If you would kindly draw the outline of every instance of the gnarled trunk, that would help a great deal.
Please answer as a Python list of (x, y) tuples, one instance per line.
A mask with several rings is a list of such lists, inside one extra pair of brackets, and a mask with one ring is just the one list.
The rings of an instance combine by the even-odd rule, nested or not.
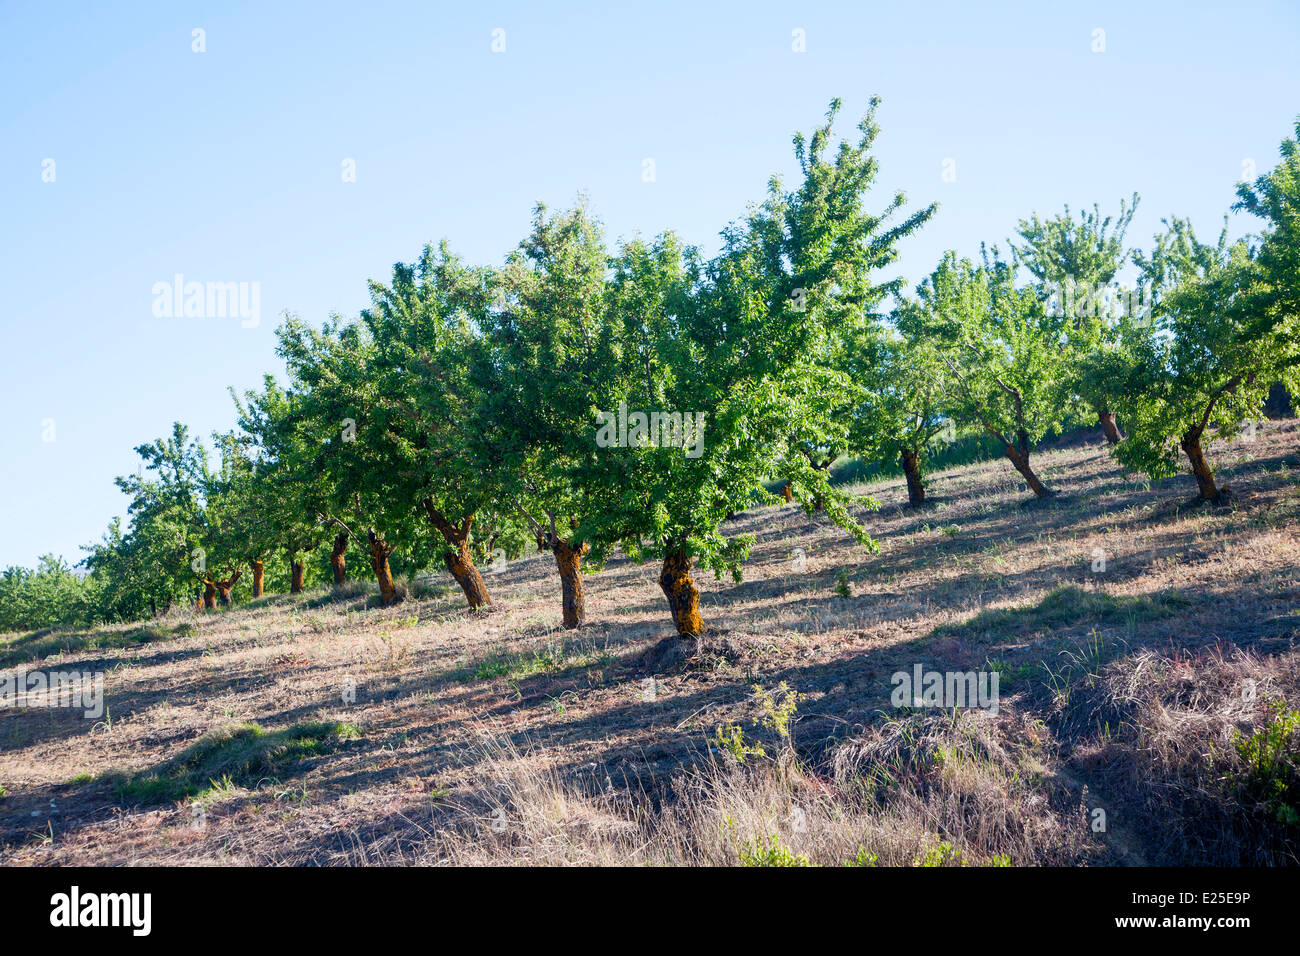
[(295, 594), (302, 593), (304, 586), (304, 566), (302, 562), (297, 559), (297, 554), (290, 555), (291, 583), (290, 593)]
[(903, 449), (901, 453), (902, 466), (906, 479), (909, 498), (909, 506), (916, 507), (923, 503), (925, 497), (924, 486), (921, 473), (919, 452), (909, 449)]
[(330, 562), (333, 574), (334, 587), (340, 587), (346, 582), (346, 564), (345, 555), (349, 540), (348, 532), (340, 532), (334, 540), (330, 558)]
[(1018, 435), (1016, 445), (1004, 441), (1006, 456), (1025, 479), (1029, 487), (1038, 498), (1044, 498), (1052, 496), (1054, 492), (1044, 486), (1032, 470), (1029, 463), (1029, 443), (1027, 434), (1022, 430)]
[(589, 550), (588, 544), (584, 542), (579, 549), (574, 549), (569, 543), (556, 536), (552, 549), (555, 556), (562, 586), (563, 626), (567, 629), (579, 628), (585, 621), (585, 596), (581, 574), (581, 560)]
[(475, 608), (490, 604), (491, 600), (487, 590), (485, 581), (474, 563), (467, 544), (462, 542), (453, 550), (446, 550), (443, 555), (444, 563), (464, 592), (469, 608)]
[(264, 592), (264, 562), (260, 560), (256, 560), (251, 562), (253, 573), (253, 597), (256, 598), (263, 596)]
[(1229, 494), (1228, 486), (1221, 489), (1217, 487), (1213, 473), (1205, 459), (1201, 443), (1202, 429), (1196, 428), (1189, 431), (1182, 436), (1180, 444), (1191, 464), (1193, 473), (1197, 481), (1200, 499), (1216, 504), (1225, 504)]
[(242, 568), (236, 568), (229, 578), (223, 581), (215, 581), (214, 583), (222, 605), (228, 608), (231, 604), (231, 592), (234, 586), (242, 575)]
[(215, 609), (216, 588), (214, 580), (204, 579), (204, 589), (202, 601), (204, 609)]
[(1097, 415), (1107, 442), (1112, 445), (1117, 445), (1124, 437), (1119, 429), (1115, 413), (1108, 409), (1100, 409)]
[(431, 522), (451, 547), (443, 553), (444, 563), (464, 592), (469, 608), (477, 608), (491, 603), (485, 581), (475, 565), (468, 546), (468, 537), (474, 521), (474, 515), (467, 516), (459, 526), (453, 525), (434, 505), (432, 499), (426, 498), (423, 503)]
[(683, 549), (673, 548), (666, 553), (659, 583), (668, 600), (673, 621), (680, 636), (684, 638), (697, 638), (703, 633), (704, 625), (699, 610), (699, 594), (691, 576), (693, 560)]
[(372, 568), (374, 572), (379, 586), (382, 604), (386, 606), (392, 604), (396, 599), (396, 591), (390, 570), (389, 557), (394, 549), (372, 530), (368, 530), (368, 542), (371, 558)]

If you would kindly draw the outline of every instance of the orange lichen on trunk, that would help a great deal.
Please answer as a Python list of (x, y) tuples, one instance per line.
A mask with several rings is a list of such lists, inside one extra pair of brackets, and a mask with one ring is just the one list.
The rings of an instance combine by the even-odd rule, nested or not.
[(202, 600), (202, 604), (205, 609), (214, 609), (216, 605), (216, 586), (214, 581), (210, 579), (204, 579), (204, 591)]
[(253, 598), (262, 597), (264, 593), (264, 562), (260, 560), (256, 560), (251, 562), (253, 573)]
[(302, 562), (297, 559), (297, 554), (290, 555), (291, 583), (290, 593), (295, 594), (302, 593), (304, 586), (304, 566)]
[(659, 581), (669, 603), (673, 621), (680, 636), (684, 638), (695, 638), (700, 636), (705, 628), (699, 610), (699, 594), (691, 576), (693, 558), (680, 548), (674, 548), (666, 553)]

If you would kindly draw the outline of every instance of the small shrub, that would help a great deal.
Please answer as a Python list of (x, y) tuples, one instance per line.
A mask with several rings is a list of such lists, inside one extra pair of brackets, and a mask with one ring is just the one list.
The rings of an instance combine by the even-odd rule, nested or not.
[(774, 834), (765, 840), (761, 838), (755, 841), (748, 841), (740, 851), (740, 864), (745, 867), (808, 867), (812, 865), (807, 855), (797, 855), (781, 843), (779, 836)]
[(715, 732), (715, 740), (720, 750), (729, 753), (739, 763), (744, 764), (749, 756), (766, 756), (766, 752), (761, 745), (750, 746), (746, 743), (743, 728), (734, 724), (718, 725)]
[(875, 867), (877, 864), (877, 855), (868, 851), (864, 847), (860, 847), (855, 857), (845, 861), (844, 867)]
[(834, 588), (834, 593), (842, 598), (849, 598), (852, 594), (852, 589), (848, 577), (848, 572), (843, 569), (839, 571)]
[(1271, 704), (1275, 715), (1267, 724), (1249, 736), (1236, 731), (1233, 742), (1237, 753), (1247, 766), (1245, 772), (1234, 775), (1232, 779), (1246, 800), (1261, 805), (1270, 817), (1288, 826), (1300, 826), (1300, 742), (1295, 739), (1300, 726), (1300, 710), (1289, 708), (1283, 700)]

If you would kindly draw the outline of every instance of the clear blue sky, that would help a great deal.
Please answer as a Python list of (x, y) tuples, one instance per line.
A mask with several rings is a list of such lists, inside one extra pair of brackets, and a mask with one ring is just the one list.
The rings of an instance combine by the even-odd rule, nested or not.
[[(1300, 5), (1290, 2), (1230, 3), (653, 3), (629, 5), (354, 3), (0, 3), (0, 408), (0, 567), (55, 551), (74, 562), (125, 504), (111, 478), (137, 468), (132, 446), (165, 433), (178, 418), (202, 436), (231, 422), (228, 384), (243, 390), (278, 368), (273, 330), (285, 308), (319, 322), (333, 310), (352, 316), (366, 303), (366, 283), (442, 236), (470, 260), (497, 261), (523, 236), (534, 202), (564, 205), (585, 189), (612, 237), (670, 229), (711, 250), (719, 229), (762, 195), (769, 173), (793, 174), (790, 134), (814, 125), (833, 96), (844, 98), (846, 133), (872, 93), (881, 94), (881, 204), (898, 187), (915, 203), (941, 201), (939, 217), (905, 248), (902, 272), (916, 282), (948, 247), (973, 254), (981, 240), (1003, 240), (1025, 214), (1143, 195), (1132, 235), (1145, 244), (1164, 214), (1186, 214), (1205, 232), (1216, 230), (1248, 157), (1267, 170), (1300, 107)], [(260, 282), (261, 325), (242, 329), (237, 319), (155, 318), (152, 287), (179, 272), (190, 280)], [(344, 159), (356, 160), (356, 183), (341, 181)], [(206, 53), (192, 52), (193, 29), (205, 30)], [(505, 30), (505, 53), (491, 51), (493, 29)], [(956, 160), (956, 182), (941, 180), (944, 159)], [(656, 182), (642, 181), (643, 159), (656, 161)], [(806, 31), (806, 53), (792, 51), (794, 29)], [(1092, 53), (1094, 29), (1105, 30), (1105, 53)], [(43, 160), (54, 159), (55, 181), (42, 182)]]

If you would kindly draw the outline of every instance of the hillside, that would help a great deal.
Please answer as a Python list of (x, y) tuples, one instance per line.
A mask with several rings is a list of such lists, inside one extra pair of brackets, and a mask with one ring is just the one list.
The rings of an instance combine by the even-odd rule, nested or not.
[[(707, 634), (691, 656), (673, 631), (655, 567), (617, 558), (587, 580), (588, 627), (560, 631), (558, 577), (550, 554), (516, 560), (491, 577), (491, 610), (468, 612), (450, 576), (415, 585), (405, 601), (385, 609), (364, 589), (266, 597), (228, 612), (179, 612), (143, 625), (0, 636), (0, 665), (105, 672), (106, 713), (96, 721), (68, 709), (0, 708), (0, 861), (7, 864), (568, 862), (794, 863), (1235, 864), (1296, 862), (1295, 790), (1268, 791), (1273, 778), (1294, 787), (1294, 754), (1248, 743), (1300, 703), (1297, 601), (1300, 596), (1300, 424), (1269, 421), (1251, 441), (1216, 442), (1209, 454), (1235, 495), (1230, 508), (1184, 507), (1196, 490), (1189, 475), (1153, 485), (1121, 472), (1098, 439), (1040, 454), (1041, 477), (1062, 495), (1036, 502), (1002, 459), (931, 475), (929, 507), (909, 511), (901, 478), (860, 487), (881, 505), (863, 518), (882, 550), (872, 555), (823, 518), (794, 506), (753, 508), (726, 526), (758, 537), (743, 583), (700, 577)], [(1002, 694), (997, 714), (893, 708), (891, 674), (932, 671), (997, 671)], [(796, 705), (785, 737), (782, 704)]]

